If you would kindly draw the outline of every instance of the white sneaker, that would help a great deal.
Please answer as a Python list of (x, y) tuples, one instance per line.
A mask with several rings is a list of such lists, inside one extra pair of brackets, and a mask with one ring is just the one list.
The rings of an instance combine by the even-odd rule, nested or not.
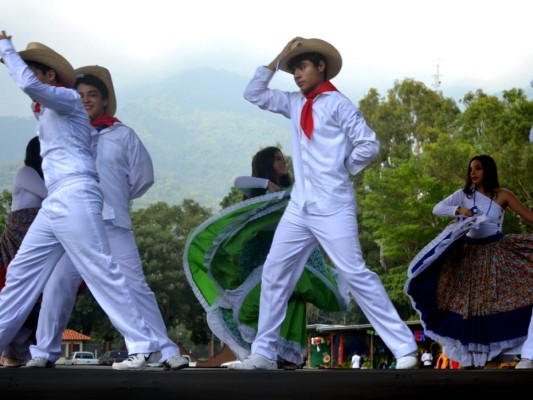
[(53, 363), (47, 359), (43, 357), (35, 357), (26, 363), (26, 367), (35, 368), (53, 368), (55, 367), (55, 363)]
[(515, 369), (533, 369), (533, 360), (525, 358), (522, 358), (519, 362), (515, 367)]
[(163, 362), (163, 366), (165, 370), (178, 370), (189, 367), (189, 360), (186, 358), (180, 355), (176, 355), (176, 356), (169, 357), (166, 361)]
[(113, 363), (112, 368), (116, 370), (142, 370), (145, 368), (151, 353), (135, 353), (129, 355), (127, 359), (119, 363), (115, 362)]
[(396, 369), (409, 369), (418, 368), (418, 359), (417, 355), (409, 354), (404, 356), (397, 359), (396, 365)]
[(277, 362), (269, 359), (259, 354), (253, 354), (248, 356), (245, 360), (239, 363), (231, 364), (227, 367), (230, 369), (247, 370), (277, 370)]

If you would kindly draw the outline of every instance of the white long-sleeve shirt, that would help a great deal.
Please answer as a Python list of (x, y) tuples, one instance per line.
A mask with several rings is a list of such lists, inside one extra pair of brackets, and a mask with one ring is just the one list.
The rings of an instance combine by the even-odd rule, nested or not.
[(245, 90), (244, 96), (247, 100), (263, 109), (282, 114), (291, 120), (292, 144), (292, 155), (295, 183), (291, 195), (291, 201), (295, 202), (299, 209), (318, 215), (331, 215), (351, 204), (355, 204), (354, 191), (348, 174), (355, 175), (368, 165), (379, 152), (380, 145), (373, 130), (368, 127), (359, 109), (346, 97), (338, 91), (322, 93), (314, 99), (313, 108), (314, 130), (310, 141), (305, 135), (300, 126), (300, 115), (307, 98), (300, 92), (286, 92), (267, 88), (269, 83), (275, 73), (266, 67), (258, 67), (255, 74)]
[(129, 229), (131, 229), (130, 206), (130, 201), (140, 197), (154, 184), (154, 173), (152, 160), (142, 141), (132, 129), (121, 123), (116, 123), (111, 127), (106, 128), (99, 132), (93, 130), (93, 137), (96, 147), (96, 160), (98, 173), (100, 177), (100, 184), (104, 197), (103, 219), (112, 221), (114, 225)]
[(234, 186), (236, 187), (248, 197), (251, 197), (253, 193), (253, 189), (267, 189), (268, 187), (269, 179), (249, 176), (240, 176), (234, 179)]
[(39, 136), (41, 151), (43, 172), (48, 193), (51, 194), (58, 183), (74, 177), (89, 176), (98, 179), (95, 162), (91, 152), (91, 128), (87, 114), (82, 104), (79, 94), (73, 89), (48, 85), (39, 81), (33, 72), (22, 59), (13, 47), (10, 40), (4, 38), (0, 43), (0, 55), (16, 84), (34, 100), (41, 104), (41, 109), (38, 115), (37, 135)]
[(11, 210), (15, 211), (28, 208), (39, 208), (47, 195), (47, 190), (45, 186), (44, 181), (34, 168), (25, 165), (17, 171), (14, 179), (12, 195), (12, 205)]
[(494, 235), (502, 231), (504, 216), (504, 211), (498, 203), (484, 195), (476, 191), (469, 199), (462, 189), (459, 189), (445, 199), (435, 205), (433, 209), (433, 214), (440, 216), (456, 216), (455, 213), (458, 207), (471, 209), (475, 206), (480, 214), (487, 216), (488, 219), (484, 221), (475, 229), (470, 229), (466, 236), (477, 239)]

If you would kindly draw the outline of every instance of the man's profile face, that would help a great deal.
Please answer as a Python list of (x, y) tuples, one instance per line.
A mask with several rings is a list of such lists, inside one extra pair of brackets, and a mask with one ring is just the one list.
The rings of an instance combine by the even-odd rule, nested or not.
[(321, 60), (316, 68), (312, 61), (304, 59), (294, 65), (293, 73), (295, 82), (302, 92), (306, 94), (311, 92), (316, 89), (324, 82), (324, 78), (325, 62)]

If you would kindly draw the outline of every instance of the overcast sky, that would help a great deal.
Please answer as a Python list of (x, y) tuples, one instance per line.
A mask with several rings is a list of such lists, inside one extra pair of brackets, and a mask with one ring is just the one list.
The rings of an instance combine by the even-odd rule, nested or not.
[[(533, 48), (531, 28), (533, 24), (533, 3), (528, 0), (366, 0), (270, 0), (266, 1), (236, 0), (0, 0), (0, 29), (11, 35), (15, 48), (20, 51), (31, 41), (42, 42), (62, 54), (76, 67), (91, 64), (105, 65), (111, 71), (120, 102), (120, 90), (174, 75), (185, 69), (207, 66), (234, 71), (246, 77), (251, 76), (256, 66), (269, 63), (292, 37), (298, 36), (322, 38), (336, 46), (343, 58), (342, 72), (332, 81), (341, 90), (354, 86), (363, 87), (364, 93), (373, 86), (384, 96), (396, 80), (412, 78), (434, 88), (438, 66), (440, 89), (446, 97), (459, 87), (468, 90), (481, 89), (490, 94), (513, 88), (523, 88), (529, 97), (533, 96), (530, 82), (533, 77)], [(0, 116), (10, 115), (29, 116), (28, 99), (13, 84), (6, 71), (0, 71)], [(296, 89), (290, 79), (278, 78), (281, 88)]]

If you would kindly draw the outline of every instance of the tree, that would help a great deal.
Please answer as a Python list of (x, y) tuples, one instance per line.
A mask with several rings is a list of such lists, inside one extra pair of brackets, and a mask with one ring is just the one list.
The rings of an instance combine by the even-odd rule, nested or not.
[(159, 304), (167, 327), (173, 327), (182, 324), (191, 331), (191, 338), (194, 343), (206, 343), (210, 336), (205, 317), (205, 312), (193, 293), (187, 281), (183, 267), (183, 256), (186, 239), (191, 231), (212, 215), (211, 211), (202, 207), (193, 200), (185, 199), (180, 206), (169, 207), (166, 203), (158, 203), (132, 214), (137, 243), (144, 263), (148, 283), (156, 295)]
[[(432, 208), (436, 203), (463, 186), (468, 160), (476, 154), (491, 154), (496, 160), (499, 167), (501, 185), (510, 189), (531, 207), (533, 156), (533, 148), (527, 140), (533, 117), (533, 103), (528, 102), (522, 90), (511, 90), (503, 93), (502, 99), (486, 95), (481, 91), (467, 94), (464, 99), (466, 109), (461, 113), (455, 102), (427, 89), (424, 85), (408, 79), (397, 83), (384, 100), (373, 89), (359, 105), (369, 125), (376, 131), (382, 146), (379, 163), (373, 163), (353, 180), (360, 206), (359, 217), (361, 229), (361, 241), (369, 266), (377, 270), (391, 298), (404, 317), (409, 314), (408, 303), (403, 291), (407, 268), (413, 257), (449, 223), (449, 219), (432, 216)], [(509, 212), (506, 216), (504, 227), (505, 232), (520, 232), (531, 231), (531, 226), (525, 224)]]
[(373, 238), (379, 246), (381, 255), (380, 266), (385, 272), (390, 268), (401, 265), (406, 266), (420, 249), (420, 243), (426, 243), (435, 233), (435, 223), (431, 222), (432, 217), (431, 210), (434, 204), (428, 193), (435, 184), (434, 178), (423, 174), (416, 161), (412, 160), (394, 160), (393, 166), (379, 170), (369, 170), (365, 175), (365, 185), (371, 188), (360, 202), (362, 211), (361, 223), (371, 231)]
[(396, 81), (392, 89), (388, 93), (386, 99), (380, 99), (379, 94), (375, 89), (371, 89), (365, 98), (360, 101), (359, 106), (368, 124), (376, 133), (381, 143), (381, 149), (379, 163), (386, 163), (391, 159), (410, 158), (411, 154), (420, 152), (423, 145), (436, 139), (440, 133), (453, 130), (460, 112), (453, 99), (445, 98), (441, 94), (429, 89), (423, 83), (408, 79), (401, 81)]
[[(479, 90), (474, 93), (470, 92), (465, 95), (463, 101), (467, 106), (461, 118), (461, 134), (464, 139), (472, 141), (476, 149), (476, 154), (484, 153), (493, 156), (498, 166), (498, 170), (501, 186), (506, 187), (512, 191), (529, 207), (533, 207), (533, 181), (530, 174), (533, 169), (533, 146), (529, 143), (528, 138), (533, 119), (533, 102), (528, 101), (522, 89), (513, 89), (508, 91), (504, 91), (501, 99), (495, 96), (489, 96)], [(506, 216), (504, 223), (504, 230), (512, 232), (532, 232), (531, 227), (509, 212)]]
[(243, 193), (233, 186), (234, 187), (231, 187), (230, 191), (223, 199), (220, 203), (220, 205), (221, 209), (222, 209), (226, 208), (243, 200)]
[(7, 216), (11, 210), (12, 199), (12, 195), (10, 191), (6, 190), (4, 190), (0, 198), (0, 223), (1, 231), (3, 231), (5, 227)]

